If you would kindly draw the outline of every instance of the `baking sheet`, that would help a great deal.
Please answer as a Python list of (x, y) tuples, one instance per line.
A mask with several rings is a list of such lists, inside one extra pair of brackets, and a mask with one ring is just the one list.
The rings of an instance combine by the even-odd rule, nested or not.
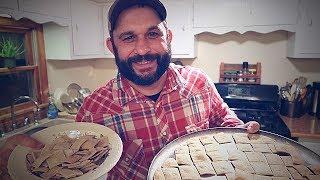
[[(155, 174), (156, 169), (160, 168), (166, 159), (170, 157), (174, 157), (174, 150), (182, 143), (183, 143), (189, 139), (194, 137), (198, 137), (206, 135), (217, 134), (215, 133), (223, 132), (227, 134), (240, 133), (247, 133), (246, 129), (238, 128), (224, 128), (218, 127), (220, 128), (214, 128), (201, 131), (185, 135), (178, 138), (174, 140), (168, 144), (158, 152), (158, 153), (154, 158), (149, 168), (147, 180), (153, 180), (154, 172)], [(295, 147), (298, 152), (299, 150), (301, 157), (305, 160), (307, 164), (320, 164), (320, 156), (315, 153), (297, 142), (282, 136), (272, 133), (265, 131), (259, 130), (259, 134), (275, 139), (277, 142), (281, 142), (288, 143), (294, 147)], [(234, 141), (233, 143), (226, 144), (227, 146), (231, 146), (235, 145)], [(206, 178), (202, 178), (205, 179), (210, 179), (210, 177)]]

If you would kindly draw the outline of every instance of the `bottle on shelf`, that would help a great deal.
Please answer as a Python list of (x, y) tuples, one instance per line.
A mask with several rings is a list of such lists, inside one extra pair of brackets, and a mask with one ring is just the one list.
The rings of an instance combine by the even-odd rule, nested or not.
[(54, 103), (53, 96), (51, 95), (49, 95), (49, 102), (47, 116), (49, 119), (56, 119), (58, 116), (58, 110)]
[[(248, 62), (243, 62), (242, 67), (242, 74), (245, 76), (249, 74), (249, 69), (248, 71), (249, 66)], [(244, 83), (245, 82), (248, 82), (248, 78), (243, 78)]]

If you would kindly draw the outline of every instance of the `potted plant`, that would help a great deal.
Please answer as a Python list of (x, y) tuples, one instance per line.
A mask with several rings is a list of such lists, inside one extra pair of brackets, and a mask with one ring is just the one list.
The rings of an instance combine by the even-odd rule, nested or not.
[(0, 43), (0, 55), (1, 67), (13, 68), (16, 67), (16, 58), (23, 53), (24, 53), (23, 44), (24, 43), (19, 44), (9, 38), (5, 39), (3, 36), (2, 39)]

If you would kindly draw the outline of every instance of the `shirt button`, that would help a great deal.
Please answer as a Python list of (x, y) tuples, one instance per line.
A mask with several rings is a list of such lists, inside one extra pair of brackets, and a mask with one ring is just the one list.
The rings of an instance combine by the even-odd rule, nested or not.
[(165, 132), (163, 132), (163, 135), (166, 136), (168, 134)]

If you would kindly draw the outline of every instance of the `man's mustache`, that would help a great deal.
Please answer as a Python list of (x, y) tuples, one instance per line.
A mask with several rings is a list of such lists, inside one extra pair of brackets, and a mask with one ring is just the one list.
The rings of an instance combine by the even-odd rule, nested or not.
[(151, 61), (155, 60), (160, 59), (161, 56), (158, 54), (146, 54), (144, 55), (136, 55), (129, 58), (128, 57), (128, 62), (131, 63), (136, 63), (144, 61)]

